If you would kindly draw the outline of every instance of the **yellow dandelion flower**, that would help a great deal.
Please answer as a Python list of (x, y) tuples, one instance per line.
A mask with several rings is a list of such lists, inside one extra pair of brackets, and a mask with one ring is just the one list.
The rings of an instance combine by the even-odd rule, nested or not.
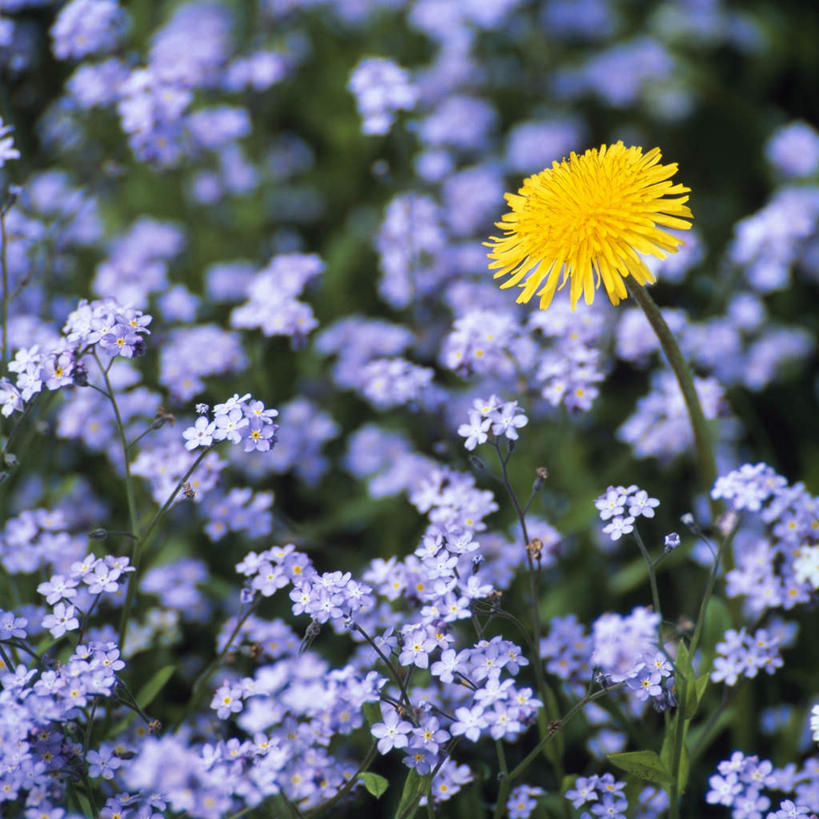
[(505, 194), (510, 209), (496, 225), (505, 235), (490, 238), (490, 269), (496, 270), (494, 277), (510, 276), (500, 287), (522, 287), (516, 302), (525, 304), (537, 293), (542, 310), (549, 306), (556, 290), (570, 280), (570, 299), (573, 310), (582, 292), (587, 305), (593, 302), (595, 288), (602, 282), (613, 305), (628, 297), (624, 281), (630, 274), (640, 286), (656, 280), (638, 254), (649, 254), (661, 259), (684, 242), (660, 228), (690, 229), (691, 212), (687, 205), (689, 188), (669, 181), (679, 169), (676, 163), (662, 165), (659, 147), (644, 153), (641, 147), (627, 147), (619, 142), (588, 150), (581, 156), (575, 154), (524, 180), (517, 194)]

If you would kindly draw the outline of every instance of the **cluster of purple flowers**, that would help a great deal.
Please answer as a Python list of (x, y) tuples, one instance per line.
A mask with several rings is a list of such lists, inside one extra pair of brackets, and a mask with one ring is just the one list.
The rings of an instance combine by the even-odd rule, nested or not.
[(716, 644), (717, 655), (714, 660), (714, 669), (711, 673), (711, 679), (715, 682), (723, 682), (730, 687), (737, 684), (739, 677), (753, 678), (762, 670), (772, 676), (784, 663), (780, 653), (783, 642), (783, 636), (769, 629), (760, 629), (749, 635), (744, 627), (738, 631), (731, 629), (726, 632), (723, 641)]
[(641, 516), (648, 518), (654, 518), (654, 510), (661, 503), (657, 499), (650, 497), (646, 491), (640, 489), (635, 484), (628, 487), (618, 486), (609, 486), (606, 492), (597, 498), (595, 505), (602, 521), (607, 522), (602, 531), (613, 541), (617, 541), (624, 535), (630, 533), (634, 530), (635, 520)]
[[(811, 813), (819, 803), (819, 760), (815, 757), (807, 759), (801, 770), (792, 764), (776, 769), (769, 760), (761, 759), (757, 756), (748, 756), (736, 750), (730, 758), (719, 763), (718, 772), (710, 777), (706, 801), (713, 805), (720, 805), (731, 808), (732, 819), (743, 819), (753, 816), (763, 816), (767, 819), (792, 819), (802, 817), (809, 819), (816, 814)], [(785, 799), (780, 802), (778, 809), (765, 813), (772, 806), (771, 799), (765, 794), (764, 790), (781, 792), (792, 795), (795, 799)]]
[(509, 819), (528, 819), (537, 804), (537, 798), (546, 794), (545, 790), (539, 786), (521, 785), (513, 789), (507, 801), (506, 806)]
[(123, 308), (113, 300), (88, 302), (83, 300), (75, 311), (70, 314), (63, 329), (63, 335), (49, 350), (41, 350), (38, 344), (17, 350), (13, 360), (8, 365), (8, 371), (15, 374), (15, 383), (5, 377), (0, 380), (0, 396), (2, 400), (2, 414), (7, 417), (14, 412), (22, 411), (24, 405), (43, 390), (56, 390), (70, 385), (85, 386), (88, 382), (88, 370), (83, 357), (95, 350), (105, 357), (133, 358), (142, 354), (145, 348), (144, 336), (150, 332), (147, 328), (152, 319), (141, 311), (131, 308)]
[(519, 439), (518, 430), (528, 424), (528, 417), (518, 406), (518, 401), (502, 402), (496, 395), (492, 395), (487, 399), (474, 399), (473, 408), (469, 413), (469, 422), (458, 427), (458, 434), (466, 439), (464, 445), (467, 450), (474, 450), (477, 445), (487, 442), (490, 434), (498, 439), (505, 438), (510, 442)]
[(314, 254), (293, 253), (274, 256), (266, 267), (254, 276), (247, 288), (247, 301), (232, 311), (231, 326), (242, 329), (259, 328), (265, 336), (283, 335), (291, 337), (296, 344), (300, 342), (318, 325), (310, 305), (298, 299), (306, 285), (323, 271), (324, 265), (320, 258)]
[(350, 77), (348, 88), (355, 96), (359, 112), (363, 118), (362, 131), (366, 134), (382, 135), (388, 132), (394, 121), (395, 112), (402, 110), (411, 110), (417, 101), (418, 91), (411, 83), (409, 73), (391, 60), (384, 58), (365, 58), (355, 67)]
[[(657, 372), (652, 378), (652, 391), (638, 400), (636, 410), (617, 431), (617, 437), (631, 446), (637, 457), (655, 457), (665, 462), (691, 449), (693, 445), (693, 438), (683, 397), (678, 385), (672, 374), (667, 372)], [(695, 378), (694, 383), (706, 419), (711, 420), (718, 416), (723, 405), (723, 389), (714, 378)]]
[(732, 510), (742, 513), (749, 522), (755, 521), (756, 529), (749, 527), (747, 535), (736, 539), (734, 546), (736, 568), (729, 571), (726, 578), (728, 596), (744, 596), (746, 608), (756, 617), (769, 609), (792, 610), (796, 605), (808, 603), (815, 588), (815, 573), (811, 568), (815, 559), (814, 549), (819, 541), (819, 524), (816, 517), (819, 501), (806, 490), (803, 484), (789, 485), (785, 479), (764, 463), (743, 465), (738, 469), (718, 478), (711, 492), (713, 499), (723, 499)]
[(184, 430), (185, 448), (190, 451), (202, 447), (208, 448), (216, 443), (226, 440), (235, 445), (243, 444), (245, 452), (259, 451), (266, 452), (270, 451), (276, 443), (276, 436), (279, 426), (272, 420), (279, 415), (276, 409), (267, 409), (261, 401), (251, 399), (251, 395), (248, 393), (242, 396), (235, 394), (224, 402), (216, 405), (211, 410), (207, 405), (201, 404), (197, 405), (198, 418), (193, 425)]
[[(115, 595), (120, 591), (122, 578), (128, 573), (135, 570), (129, 563), (129, 558), (108, 556), (99, 559), (91, 552), (84, 559), (71, 563), (67, 575), (55, 574), (47, 581), (38, 585), (37, 590), (53, 608), (53, 612), (43, 617), (42, 626), (50, 631), (55, 639), (61, 637), (68, 631), (78, 629), (80, 625), (77, 615), (91, 610), (96, 603), (95, 598), (103, 594)], [(87, 587), (78, 589), (80, 582), (84, 583)]]
[(623, 792), (627, 783), (615, 780), (612, 774), (606, 773), (601, 776), (596, 774), (589, 777), (578, 777), (573, 788), (565, 792), (565, 798), (570, 801), (575, 809), (579, 809), (590, 803), (592, 812), (584, 811), (582, 816), (589, 819), (593, 816), (605, 816), (614, 819), (625, 819), (628, 802)]

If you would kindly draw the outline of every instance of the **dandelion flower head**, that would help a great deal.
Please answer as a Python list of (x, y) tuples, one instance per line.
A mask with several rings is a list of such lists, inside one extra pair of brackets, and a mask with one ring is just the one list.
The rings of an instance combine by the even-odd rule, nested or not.
[(688, 229), (693, 215), (687, 205), (689, 188), (671, 181), (678, 168), (676, 163), (662, 165), (659, 147), (644, 153), (642, 147), (627, 147), (621, 142), (586, 151), (581, 157), (572, 151), (570, 157), (526, 179), (517, 194), (505, 194), (510, 209), (496, 225), (505, 235), (490, 237), (490, 269), (495, 269), (494, 278), (509, 276), (500, 288), (521, 287), (517, 303), (527, 303), (537, 293), (542, 310), (549, 306), (557, 289), (569, 281), (572, 310), (583, 293), (586, 304), (592, 304), (595, 288), (602, 282), (613, 305), (628, 297), (624, 279), (631, 275), (640, 286), (656, 280), (639, 254), (647, 254), (663, 259), (684, 242), (661, 228)]

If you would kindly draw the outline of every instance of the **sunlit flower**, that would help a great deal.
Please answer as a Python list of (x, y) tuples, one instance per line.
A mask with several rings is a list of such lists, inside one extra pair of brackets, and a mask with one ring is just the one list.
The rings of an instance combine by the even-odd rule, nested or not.
[(494, 277), (510, 276), (500, 287), (522, 287), (517, 302), (526, 303), (537, 293), (542, 310), (549, 306), (556, 290), (570, 280), (570, 297), (573, 310), (582, 293), (588, 305), (593, 301), (595, 288), (602, 282), (613, 305), (627, 296), (624, 280), (630, 274), (640, 286), (656, 280), (639, 255), (644, 253), (662, 259), (682, 245), (682, 240), (660, 228), (690, 229), (691, 210), (686, 206), (688, 187), (670, 182), (678, 167), (676, 163), (662, 165), (659, 147), (644, 154), (641, 147), (625, 147), (621, 141), (613, 145), (588, 150), (581, 156), (575, 154), (524, 180), (518, 194), (505, 195), (511, 209), (496, 226), (504, 232), (502, 237), (490, 237), (490, 268), (496, 270)]

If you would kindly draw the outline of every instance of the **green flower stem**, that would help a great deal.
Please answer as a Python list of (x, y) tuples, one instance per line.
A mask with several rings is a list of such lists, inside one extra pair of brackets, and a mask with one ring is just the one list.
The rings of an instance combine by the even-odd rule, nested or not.
[(128, 457), (128, 444), (124, 426), (113, 389), (108, 374), (108, 369), (103, 366), (96, 352), (92, 354), (97, 363), (104, 379), (106, 387), (106, 393), (114, 411), (117, 430), (120, 440), (123, 452), (125, 475), (126, 493), (131, 529), (134, 539), (132, 563), (137, 552), (140, 538), (133, 484)]
[(2, 271), (2, 286), (3, 290), (2, 303), (2, 356), (0, 362), (0, 375), (5, 375), (7, 371), (7, 360), (9, 351), (8, 344), (8, 327), (9, 305), (10, 300), (7, 257), (7, 235), (5, 221), (6, 209), (0, 209), (0, 267)]
[(732, 542), (739, 528), (741, 520), (741, 515), (737, 515), (736, 519), (731, 529), (725, 536), (720, 544), (709, 575), (703, 595), (695, 628), (689, 647), (689, 652), (692, 657), (698, 648), (704, 626), (707, 606), (711, 598), (716, 580), (719, 574), (720, 563), (730, 552)]
[(634, 283), (627, 277), (626, 283), (630, 293), (644, 313), (661, 345), (680, 387), (687, 409), (693, 433), (701, 478), (711, 511), (712, 521), (715, 523), (721, 512), (721, 505), (712, 499), (710, 494), (717, 477), (716, 463), (706, 420), (694, 384), (692, 373), (671, 331), (647, 288)]
[(139, 560), (143, 544), (147, 543), (149, 538), (159, 521), (172, 504), (179, 492), (205, 457), (210, 451), (212, 446), (202, 451), (188, 470), (177, 483), (174, 489), (163, 505), (155, 514), (147, 526), (142, 536), (135, 538), (132, 552), (133, 556), (131, 563), (136, 568), (129, 579), (120, 625), (119, 646), (123, 646), (127, 632), (128, 618), (135, 594), (140, 573)]
[(601, 689), (591, 694), (588, 693), (567, 711), (556, 723), (554, 729), (547, 733), (520, 763), (505, 775), (501, 775), (499, 791), (492, 819), (501, 819), (504, 815), (506, 802), (513, 782), (522, 775), (537, 758), (550, 741), (559, 733), (572, 718), (588, 704), (607, 695), (618, 686), (614, 686), (607, 688)]
[[(669, 790), (669, 819), (679, 819), (680, 801), (680, 770), (683, 748), (690, 718), (683, 718), (682, 708), (678, 706), (674, 722), (674, 738), (671, 762), (671, 784)], [(677, 678), (679, 702), (683, 704), (687, 695), (687, 682), (680, 677)]]
[(198, 676), (194, 682), (187, 706), (180, 718), (175, 723), (172, 730), (176, 731), (195, 708), (202, 689), (206, 683), (217, 669), (228, 652), (234, 640), (249, 617), (256, 611), (259, 600), (249, 606), (246, 612), (237, 618), (237, 623), (222, 649), (218, 654)]
[(329, 800), (323, 804), (309, 811), (305, 815), (306, 819), (317, 816), (325, 811), (339, 801), (350, 792), (353, 787), (362, 773), (365, 773), (376, 756), (377, 750), (377, 743), (373, 742), (365, 758), (358, 768), (339, 791)]
[(131, 532), (133, 538), (130, 559), (130, 563), (135, 569), (127, 584), (126, 598), (123, 606), (119, 634), (119, 645), (121, 649), (124, 644), (127, 632), (128, 619), (135, 592), (142, 540), (140, 536), (133, 481), (130, 470), (128, 444), (124, 425), (113, 388), (108, 373), (111, 363), (105, 368), (95, 350), (93, 356), (102, 374), (106, 388), (106, 395), (113, 408), (117, 430), (121, 445), (123, 456), (125, 476), (125, 487), (129, 516)]
[(638, 531), (635, 526), (633, 533), (639, 549), (647, 565), (653, 604), (656, 612), (662, 621), (662, 616), (655, 569), (655, 563), (652, 561), (647, 549)]
[[(498, 442), (494, 439), (493, 444), (498, 456), (502, 472), (502, 480), (517, 514), (523, 539), (523, 544), (527, 558), (533, 623), (533, 635), (531, 643), (534, 657), (533, 662), (538, 695), (543, 705), (538, 711), (538, 726), (541, 740), (548, 735), (547, 722), (557, 717), (556, 713), (550, 713), (550, 703), (556, 703), (556, 697), (545, 681), (541, 656), (540, 641), (542, 629), (539, 607), (538, 572), (529, 547), (530, 543), (526, 521), (525, 513), (518, 500), (509, 476), (507, 466), (511, 454), (511, 450), (504, 456)], [(556, 778), (562, 781), (563, 771), (559, 749), (554, 749), (549, 758), (555, 768)]]
[(401, 701), (403, 706), (409, 710), (411, 709), (411, 702), (408, 693), (406, 680), (396, 668), (389, 657), (381, 649), (373, 639), (360, 625), (353, 623), (352, 629), (359, 632), (378, 655), (388, 668), (401, 692)]

